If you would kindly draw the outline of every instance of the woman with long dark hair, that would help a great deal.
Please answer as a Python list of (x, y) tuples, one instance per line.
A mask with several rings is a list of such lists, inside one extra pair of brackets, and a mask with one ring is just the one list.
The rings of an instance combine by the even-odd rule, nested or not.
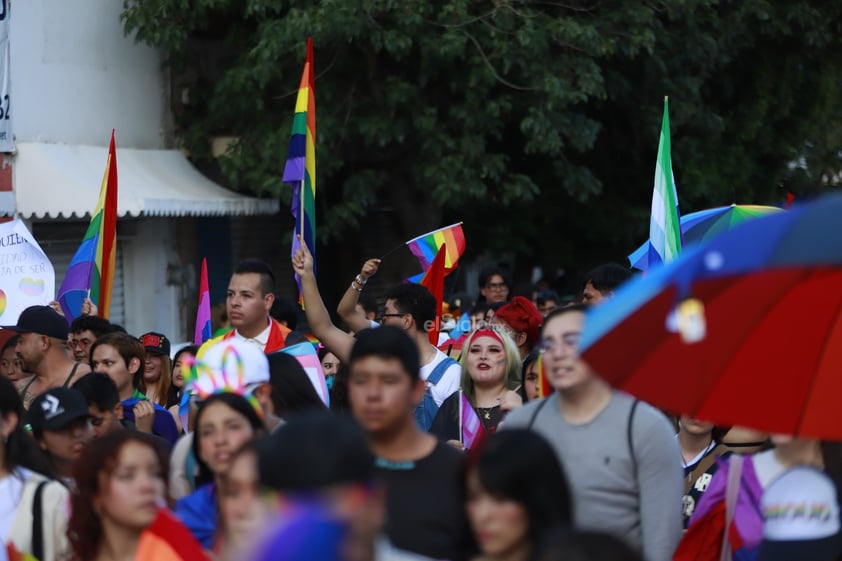
[(480, 554), (474, 559), (485, 561), (529, 561), (535, 556), (534, 546), (544, 541), (551, 532), (571, 526), (571, 498), (565, 474), (553, 450), (547, 441), (535, 432), (521, 429), (512, 429), (495, 433), (469, 453), (467, 460), (466, 483), (467, 494), (466, 507), (468, 517)]
[(230, 466), (235, 453), (249, 440), (265, 432), (265, 427), (259, 412), (246, 397), (232, 393), (218, 393), (210, 396), (199, 405), (196, 417), (192, 448), (199, 467), (196, 483), (196, 490), (176, 503), (175, 512), (199, 542), (208, 550), (214, 547), (218, 524), (218, 489)]
[(65, 533), (67, 522), (69, 495), (68, 490), (59, 482), (52, 478), (52, 469), (48, 459), (37, 446), (35, 442), (23, 429), (23, 407), (21, 399), (12, 382), (6, 378), (0, 376), (0, 548), (9, 543), (19, 552), (32, 555), (41, 561), (50, 561), (62, 558), (68, 549)]
[(142, 534), (162, 516), (170, 535), (180, 533), (177, 546), (185, 559), (205, 559), (200, 548), (174, 518), (161, 512), (166, 502), (165, 495), (167, 471), (166, 454), (154, 437), (136, 431), (120, 430), (109, 433), (90, 444), (75, 466), (74, 476), (78, 487), (71, 500), (72, 512), (67, 532), (73, 549), (73, 561), (105, 561), (143, 558)]

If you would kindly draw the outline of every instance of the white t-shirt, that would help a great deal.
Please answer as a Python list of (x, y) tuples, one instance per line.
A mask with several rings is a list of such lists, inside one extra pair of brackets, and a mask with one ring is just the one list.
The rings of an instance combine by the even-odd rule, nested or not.
[[(431, 387), (431, 394), (437, 406), (441, 406), (442, 402), (459, 389), (461, 377), (461, 365), (457, 362), (449, 367), (441, 378), (439, 382)], [(437, 348), (435, 357), (429, 363), (422, 366), (420, 370), (420, 376), (422, 380), (426, 381), (432, 372), (439, 363), (448, 356)]]
[(23, 491), (24, 484), (31, 472), (23, 468), (16, 468), (11, 474), (0, 479), (0, 544), (5, 544), (9, 539), (9, 535)]

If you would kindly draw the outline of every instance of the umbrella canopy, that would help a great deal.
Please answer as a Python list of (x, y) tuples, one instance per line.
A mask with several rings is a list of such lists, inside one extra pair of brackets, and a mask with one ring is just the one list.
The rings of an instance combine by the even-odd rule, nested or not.
[[(705, 241), (746, 221), (754, 218), (783, 211), (780, 207), (757, 205), (733, 205), (703, 210), (685, 215), (680, 218), (680, 225), (684, 245), (689, 246)], [(632, 268), (643, 270), (648, 270), (649, 266), (648, 258), (650, 245), (647, 240), (628, 257)]]
[[(830, 195), (816, 202), (748, 222), (683, 253), (677, 260), (627, 284), (610, 300), (588, 312), (580, 349), (590, 366), (612, 384), (666, 410), (705, 419), (723, 425), (742, 425), (768, 431), (842, 441), (842, 219), (842, 195)], [(693, 329), (676, 330), (676, 323), (698, 328), (704, 321), (704, 337), (695, 342), (686, 342)], [(701, 314), (675, 314), (681, 303), (688, 307), (703, 306)]]

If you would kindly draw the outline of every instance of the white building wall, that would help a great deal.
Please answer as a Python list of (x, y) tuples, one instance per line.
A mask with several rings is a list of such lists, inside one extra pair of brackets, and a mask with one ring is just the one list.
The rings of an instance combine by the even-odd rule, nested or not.
[[(16, 142), (37, 142), (101, 146), (104, 166), (111, 129), (115, 129), (118, 148), (156, 149), (168, 148), (170, 117), (165, 95), (166, 82), (160, 53), (125, 36), (119, 17), (123, 4), (122, 0), (14, 0), (11, 10), (11, 44), (12, 124)], [(132, 225), (121, 220), (122, 230), (131, 232), (119, 237), (124, 276), (125, 304), (124, 327), (135, 336), (148, 331), (162, 332), (176, 342), (187, 337), (178, 298), (183, 288), (173, 281), (173, 271), (180, 268), (175, 248), (175, 218), (139, 218)], [(16, 190), (27, 189), (26, 185), (14, 184)], [(64, 279), (56, 278), (56, 288)]]
[(11, 48), (12, 118), (17, 142), (54, 142), (106, 146), (112, 128), (116, 129), (117, 147), (146, 149), (166, 148), (164, 89), (161, 53), (124, 36), (119, 16), (124, 2), (120, 0), (15, 0), (11, 7)]

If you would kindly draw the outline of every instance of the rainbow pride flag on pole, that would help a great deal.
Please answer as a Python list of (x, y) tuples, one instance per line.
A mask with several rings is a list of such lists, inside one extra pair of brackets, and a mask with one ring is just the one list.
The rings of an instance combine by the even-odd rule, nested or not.
[(69, 323), (81, 314), (81, 309), (85, 298), (89, 296), (98, 309), (101, 317), (109, 319), (111, 298), (115, 269), (118, 186), (117, 181), (117, 165), (114, 130), (112, 130), (106, 166), (97, 205), (92, 214), (91, 221), (80, 246), (73, 258), (56, 297)]
[(680, 227), (680, 216), (678, 204), (677, 191), (671, 161), (671, 146), (668, 104), (668, 98), (664, 98), (664, 109), (656, 165), (650, 221), (650, 244), (648, 260), (650, 267), (670, 262), (678, 255), (682, 247), (682, 235)]
[(202, 263), (200, 281), (200, 289), (199, 302), (194, 333), (194, 345), (200, 345), (212, 337), (211, 322), (211, 311), (207, 265), (207, 259), (203, 258)]
[[(315, 259), (315, 216), (316, 170), (315, 145), (316, 141), (316, 114), (314, 90), (314, 76), (312, 38), (308, 38), (306, 58), (296, 102), (295, 110), (288, 153), (283, 175), (283, 182), (292, 187), (291, 212), (295, 220), (295, 231), (293, 236), (291, 253), (293, 256), (300, 246), (298, 235), (302, 237)], [(300, 278), (296, 274), (295, 278), (301, 295)]]
[(447, 248), (444, 266), (445, 276), (456, 268), (459, 259), (465, 250), (466, 244), (461, 222), (424, 234), (406, 242), (410, 250), (419, 260), (425, 272), (429, 268), (439, 249), (446, 244)]

